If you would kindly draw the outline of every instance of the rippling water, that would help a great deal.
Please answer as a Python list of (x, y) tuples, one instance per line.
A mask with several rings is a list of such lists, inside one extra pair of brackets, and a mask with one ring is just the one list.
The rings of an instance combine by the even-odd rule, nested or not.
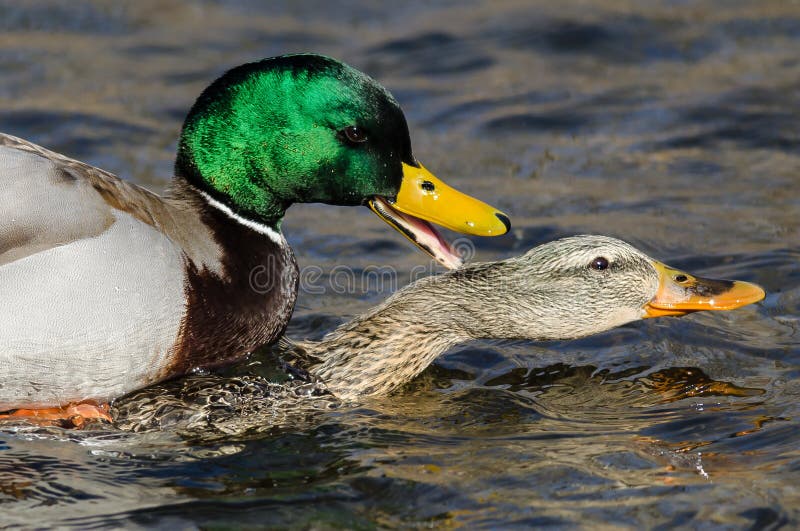
[[(0, 129), (97, 165), (159, 191), (168, 183), (180, 120), (204, 85), (232, 65), (284, 52), (317, 51), (338, 57), (370, 73), (393, 91), (409, 116), (416, 156), (439, 176), (511, 213), (515, 228), (507, 237), (477, 241), (477, 260), (509, 257), (554, 237), (588, 231), (621, 237), (670, 264), (696, 273), (755, 281), (769, 291), (765, 302), (733, 312), (638, 322), (590, 339), (549, 343), (473, 343), (451, 351), (396, 397), (287, 419), (236, 435), (170, 430), (131, 434), (108, 428), (80, 432), (18, 427), (0, 432), (0, 505), (3, 525), (168, 527), (219, 526), (331, 527), (600, 525), (634, 528), (677, 525), (770, 528), (798, 525), (800, 342), (800, 3), (783, 1), (641, 2), (623, 0), (568, 2), (493, 1), (377, 4), (370, 2), (218, 2), (0, 2)], [(384, 298), (392, 285), (331, 289), (333, 267), (393, 264), (403, 285), (426, 259), (365, 210), (302, 204), (290, 210), (284, 228), (302, 266), (317, 265), (325, 272), (300, 298), (289, 335), (314, 339)]]

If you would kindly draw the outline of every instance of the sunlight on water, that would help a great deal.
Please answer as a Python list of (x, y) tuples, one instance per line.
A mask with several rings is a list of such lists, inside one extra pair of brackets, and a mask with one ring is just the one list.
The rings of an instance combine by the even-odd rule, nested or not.
[[(571, 343), (478, 342), (455, 348), (393, 398), (346, 405), (310, 399), (302, 407), (275, 400), (287, 391), (262, 377), (275, 377), (274, 357), (268, 349), (224, 376), (198, 375), (137, 394), (117, 405), (121, 427), (147, 412), (162, 423), (140, 425), (137, 433), (99, 425), (80, 432), (9, 424), (0, 434), (0, 503), (3, 525), (101, 527), (273, 526), (358, 528), (416, 526), (486, 528), (556, 525), (765, 527), (798, 526), (800, 358), (800, 90), (800, 6), (791, 2), (634, 2), (623, 0), (565, 3), (507, 1), (380, 6), (355, 0), (340, 6), (307, 2), (191, 1), (117, 3), (85, 2), (0, 3), (0, 129), (94, 164), (161, 192), (169, 180), (180, 121), (204, 86), (229, 66), (280, 53), (316, 50), (342, 59), (374, 76), (395, 94), (409, 117), (415, 156), (440, 177), (510, 213), (514, 230), (506, 237), (476, 241), (478, 261), (515, 256), (544, 241), (574, 233), (602, 233), (622, 238), (672, 266), (706, 276), (743, 279), (765, 286), (765, 301), (733, 312), (643, 321)], [(319, 290), (302, 291), (288, 334), (313, 340), (383, 299), (393, 287), (375, 285), (337, 292), (329, 288), (333, 269), (343, 262), (362, 272), (369, 266), (393, 265), (403, 286), (426, 260), (364, 210), (303, 204), (291, 209), (283, 228), (302, 265), (320, 267)], [(155, 410), (164, 396), (174, 397), (171, 410)]]

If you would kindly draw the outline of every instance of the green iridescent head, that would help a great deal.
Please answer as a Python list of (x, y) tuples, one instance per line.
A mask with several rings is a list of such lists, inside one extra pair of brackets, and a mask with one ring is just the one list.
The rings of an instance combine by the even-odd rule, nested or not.
[(340, 205), (358, 205), (375, 195), (395, 197), (402, 181), (402, 162), (414, 164), (406, 120), (397, 102), (381, 85), (362, 73), (333, 59), (316, 55), (290, 55), (243, 65), (228, 71), (202, 93), (186, 118), (181, 135), (176, 169), (179, 174), (241, 215), (271, 224), (277, 223), (288, 206), (296, 202), (321, 202)]
[(271, 58), (233, 68), (209, 86), (196, 101), (183, 124), (176, 163), (176, 175), (231, 208), (237, 215), (278, 228), (286, 209), (295, 202), (321, 202), (338, 205), (367, 205), (379, 216), (444, 265), (456, 268), (461, 260), (426, 220), (466, 233), (486, 236), (504, 234), (510, 227), (507, 217), (492, 207), (452, 189), (423, 168), (413, 157), (407, 123), (397, 102), (386, 89), (365, 74), (331, 58), (309, 53)]

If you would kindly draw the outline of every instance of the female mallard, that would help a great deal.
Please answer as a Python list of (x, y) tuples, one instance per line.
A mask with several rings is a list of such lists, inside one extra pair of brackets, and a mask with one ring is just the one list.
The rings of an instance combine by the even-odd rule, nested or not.
[(181, 386), (177, 399), (166, 387), (155, 392), (146, 389), (121, 401), (116, 413), (120, 427), (137, 428), (160, 425), (163, 418), (213, 418), (212, 424), (258, 423), (258, 416), (245, 421), (237, 416), (242, 411), (276, 411), (270, 396), (286, 404), (288, 399), (307, 400), (310, 394), (324, 394), (348, 401), (371, 395), (385, 395), (416, 376), (444, 351), (458, 343), (474, 339), (512, 339), (551, 340), (579, 338), (643, 318), (684, 315), (699, 310), (731, 310), (763, 299), (764, 290), (748, 282), (707, 279), (693, 276), (660, 263), (620, 240), (601, 236), (575, 236), (540, 245), (524, 255), (499, 262), (473, 264), (441, 275), (422, 279), (396, 293), (380, 305), (336, 329), (319, 342), (284, 343), (286, 359), (301, 382), (282, 387), (256, 377), (226, 379), (219, 377), (194, 377), (173, 384)]
[[(406, 119), (393, 97), (373, 79), (333, 59), (315, 55), (291, 55), (238, 66), (211, 84), (200, 96), (186, 117), (180, 137), (171, 192), (163, 198), (103, 171), (11, 136), (0, 135), (0, 200), (3, 205), (0, 238), (0, 411), (16, 408), (19, 415), (43, 415), (42, 408), (85, 402), (99, 405), (144, 386), (202, 367), (216, 366), (238, 360), (258, 346), (274, 341), (285, 328), (295, 303), (298, 273), (294, 256), (279, 228), (286, 209), (296, 202), (321, 202), (339, 205), (366, 205), (445, 266), (459, 266), (459, 260), (425, 219), (471, 235), (501, 235), (510, 228), (506, 215), (439, 182), (413, 158)], [(79, 407), (83, 415), (107, 416), (101, 408)], [(258, 290), (251, 289), (250, 276), (258, 272)], [(50, 414), (70, 416), (74, 410), (54, 410)]]
[(417, 375), (445, 350), (458, 343), (473, 339), (505, 339), (558, 340), (579, 338), (604, 331), (639, 319), (663, 316), (678, 316), (701, 310), (729, 310), (761, 300), (765, 294), (760, 287), (746, 282), (704, 279), (673, 269), (649, 257), (622, 241), (602, 236), (577, 236), (544, 244), (519, 257), (492, 263), (474, 264), (439, 276), (425, 278), (398, 292), (376, 308), (340, 327), (319, 342), (298, 344), (307, 357), (306, 370), (323, 381), (330, 392), (342, 399), (387, 393)]

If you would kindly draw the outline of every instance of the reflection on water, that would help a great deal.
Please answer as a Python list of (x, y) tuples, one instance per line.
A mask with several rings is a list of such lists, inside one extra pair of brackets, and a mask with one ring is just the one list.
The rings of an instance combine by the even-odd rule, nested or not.
[[(768, 289), (765, 302), (733, 312), (640, 322), (584, 340), (551, 343), (477, 342), (451, 351), (393, 398), (343, 406), (318, 397), (298, 409), (274, 400), (286, 394), (268, 352), (223, 375), (198, 375), (135, 395), (117, 405), (120, 423), (148, 418), (140, 433), (96, 425), (82, 432), (16, 425), (0, 432), (0, 501), (5, 526), (274, 526), (363, 528), (425, 525), (493, 528), (594, 523), (624, 527), (662, 526), (797, 527), (798, 405), (800, 401), (800, 161), (798, 153), (800, 8), (789, 2), (522, 2), (515, 0), (427, 5), (400, 2), (391, 9), (358, 0), (342, 3), (237, 1), (104, 3), (85, 0), (0, 4), (0, 129), (96, 164), (158, 191), (168, 182), (180, 120), (202, 87), (227, 67), (278, 53), (313, 50), (339, 57), (375, 76), (395, 93), (409, 116), (416, 156), (437, 174), (513, 215), (514, 229), (508, 237), (477, 241), (479, 260), (505, 259), (551, 238), (582, 232), (614, 235), (679, 268), (710, 276), (755, 281)], [(302, 265), (319, 265), (326, 275), (341, 262), (360, 269), (391, 263), (403, 284), (425, 259), (362, 210), (306, 205), (291, 209), (284, 227)], [(289, 334), (312, 339), (378, 302), (386, 293), (301, 293)]]

